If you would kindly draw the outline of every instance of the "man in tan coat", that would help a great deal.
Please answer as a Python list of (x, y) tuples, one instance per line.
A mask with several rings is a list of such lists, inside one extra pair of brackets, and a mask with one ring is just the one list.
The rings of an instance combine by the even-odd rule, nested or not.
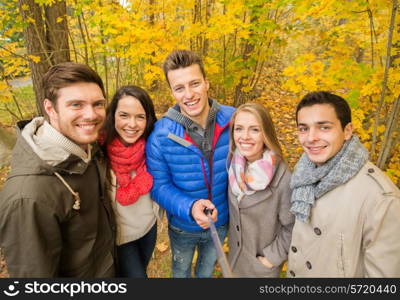
[(305, 96), (297, 106), (296, 114), (299, 140), (305, 152), (297, 164), (290, 183), (293, 190), (291, 211), (296, 217), (289, 254), (289, 259), (287, 277), (400, 277), (400, 193), (398, 189), (383, 172), (368, 160), (368, 152), (353, 133), (352, 128), (350, 107), (343, 98), (326, 92), (315, 92)]

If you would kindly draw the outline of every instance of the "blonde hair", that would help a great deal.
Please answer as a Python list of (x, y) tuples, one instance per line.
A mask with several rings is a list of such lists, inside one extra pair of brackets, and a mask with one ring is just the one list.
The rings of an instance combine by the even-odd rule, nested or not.
[(234, 129), (236, 116), (241, 112), (247, 112), (253, 114), (257, 120), (260, 125), (265, 147), (274, 152), (278, 157), (282, 161), (284, 161), (282, 149), (278, 140), (272, 119), (266, 107), (259, 103), (245, 103), (238, 107), (234, 113), (231, 118), (230, 125), (230, 131), (229, 154), (229, 161), (230, 161), (235, 150), (236, 146), (234, 140)]

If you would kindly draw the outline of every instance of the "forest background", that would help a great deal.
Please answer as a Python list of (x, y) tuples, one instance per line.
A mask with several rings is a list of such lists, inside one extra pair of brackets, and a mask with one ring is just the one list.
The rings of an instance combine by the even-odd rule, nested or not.
[[(178, 48), (195, 50), (204, 60), (207, 76), (211, 84), (209, 95), (224, 104), (237, 106), (248, 101), (261, 102), (270, 109), (288, 164), (293, 168), (302, 151), (297, 141), (294, 115), (296, 103), (309, 91), (326, 90), (344, 97), (351, 105), (355, 132), (370, 152), (370, 159), (386, 172), (396, 185), (400, 186), (400, 18), (398, 0), (129, 0), (114, 1), (110, 0), (0, 0), (0, 144), (12, 144), (12, 129), (17, 121), (41, 114), (41, 103), (43, 92), (40, 87), (40, 80), (49, 67), (60, 62), (73, 61), (88, 64), (102, 76), (109, 100), (117, 88), (127, 84), (134, 84), (145, 88), (153, 98), (158, 115), (162, 115), (174, 103), (162, 72), (162, 62), (170, 51)], [(158, 242), (155, 256), (160, 255), (164, 260), (153, 260), (150, 277), (168, 277), (167, 238), (164, 233)], [(0, 167), (0, 187), (10, 169), (7, 159)], [(20, 81), (29, 83), (21, 87)], [(161, 223), (161, 232), (166, 231)]]

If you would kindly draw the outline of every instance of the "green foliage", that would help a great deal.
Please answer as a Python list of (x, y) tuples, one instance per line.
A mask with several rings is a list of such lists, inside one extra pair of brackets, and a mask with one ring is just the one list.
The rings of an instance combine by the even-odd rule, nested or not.
[(10, 100), (6, 102), (0, 102), (0, 125), (8, 125), (6, 126), (14, 125), (17, 120), (24, 119), (30, 119), (36, 114), (35, 97), (31, 84), (23, 87), (11, 89), (11, 93), (14, 95), (15, 99), (19, 105), (19, 109), (21, 110), (22, 116), (20, 116), (19, 111), (16, 105), (16, 103), (10, 96)]

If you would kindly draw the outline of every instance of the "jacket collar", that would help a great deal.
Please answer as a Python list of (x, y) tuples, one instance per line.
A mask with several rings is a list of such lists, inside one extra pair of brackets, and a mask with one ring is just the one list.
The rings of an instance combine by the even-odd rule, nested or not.
[(88, 163), (91, 158), (91, 147), (89, 146), (88, 154), (80, 147), (62, 134), (53, 127), (42, 117), (35, 118), (24, 126), (21, 132), (22, 137), (24, 138), (32, 149), (43, 161), (52, 166), (56, 166), (64, 161), (72, 154), (82, 159), (83, 163)]
[[(12, 168), (9, 177), (17, 176), (42, 174), (45, 175), (50, 175), (56, 172), (71, 174), (83, 174), (86, 170), (91, 160), (85, 161), (80, 157), (72, 153), (67, 153), (64, 159), (60, 159), (56, 164), (50, 164), (45, 160), (34, 150), (32, 146), (23, 135), (23, 132), (30, 121), (22, 121), (17, 123), (17, 141), (13, 151), (13, 155), (11, 161)], [(94, 143), (91, 148), (91, 154), (90, 156), (96, 160), (102, 160), (102, 153), (98, 144), (99, 143)], [(53, 150), (55, 146), (51, 146), (48, 150)], [(49, 152), (49, 156), (53, 155)]]

